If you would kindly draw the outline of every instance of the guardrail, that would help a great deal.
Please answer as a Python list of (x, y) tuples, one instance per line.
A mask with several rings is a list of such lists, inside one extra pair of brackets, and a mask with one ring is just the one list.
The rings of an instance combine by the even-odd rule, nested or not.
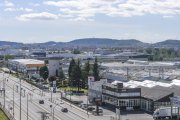
[(3, 110), (3, 111), (9, 119), (10, 120), (16, 120), (10, 112), (0, 104), (0, 109)]

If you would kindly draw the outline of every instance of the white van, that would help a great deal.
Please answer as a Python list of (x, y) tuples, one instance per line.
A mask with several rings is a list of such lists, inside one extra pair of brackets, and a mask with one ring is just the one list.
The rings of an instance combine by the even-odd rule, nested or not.
[[(161, 107), (163, 108), (159, 108), (155, 110), (153, 116), (154, 120), (165, 119), (171, 119), (171, 107)], [(172, 116), (173, 118), (177, 118), (178, 112), (178, 108), (177, 107), (173, 107), (172, 110)]]

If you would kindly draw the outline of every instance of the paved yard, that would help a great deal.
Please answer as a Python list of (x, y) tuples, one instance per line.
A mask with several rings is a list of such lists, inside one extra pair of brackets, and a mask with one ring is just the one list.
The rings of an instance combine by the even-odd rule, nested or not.
[(129, 112), (124, 112), (120, 113), (123, 114), (121, 116), (121, 120), (153, 120), (153, 119), (152, 115), (150, 115), (141, 111), (127, 111)]

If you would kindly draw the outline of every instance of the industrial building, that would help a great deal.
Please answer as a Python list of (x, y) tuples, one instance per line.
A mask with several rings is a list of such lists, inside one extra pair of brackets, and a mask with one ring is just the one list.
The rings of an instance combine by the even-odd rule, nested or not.
[(44, 61), (32, 59), (10, 59), (12, 60), (8, 60), (8, 68), (11, 70), (24, 73), (27, 74), (35, 74), (39, 72), (40, 67), (41, 67), (45, 65)]
[[(144, 110), (144, 111), (152, 113), (155, 109), (164, 106), (170, 106), (170, 97), (176, 96), (180, 95), (179, 91), (180, 89), (179, 85), (180, 81), (180, 80), (174, 80), (170, 83), (165, 83), (147, 80), (143, 81), (144, 82), (137, 81), (133, 81), (133, 80), (126, 82), (116, 81), (109, 83), (108, 83), (107, 79), (105, 83), (104, 79), (102, 82), (98, 81), (94, 82), (90, 84), (88, 96), (89, 97), (89, 101), (92, 101), (92, 99), (101, 99), (102, 104), (107, 105), (113, 106), (115, 108), (119, 108), (122, 110)], [(102, 87), (100, 90), (100, 86)], [(90, 86), (95, 86), (93, 87)]]

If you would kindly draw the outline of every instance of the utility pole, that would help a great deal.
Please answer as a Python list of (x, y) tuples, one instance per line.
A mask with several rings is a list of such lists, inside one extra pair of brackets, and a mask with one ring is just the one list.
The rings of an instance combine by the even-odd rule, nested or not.
[(54, 114), (55, 110), (54, 112), (56, 106), (58, 106), (58, 104), (56, 104), (53, 109), (53, 120), (54, 120)]
[(27, 120), (28, 120), (28, 100), (29, 92), (27, 95)]
[(4, 72), (3, 75), (3, 84), (4, 96), (4, 109), (5, 107), (5, 83)]
[(52, 101), (52, 96), (53, 88), (51, 86), (51, 103)]
[(41, 114), (41, 120), (45, 120), (49, 118), (48, 114), (50, 113), (44, 112), (37, 112)]

